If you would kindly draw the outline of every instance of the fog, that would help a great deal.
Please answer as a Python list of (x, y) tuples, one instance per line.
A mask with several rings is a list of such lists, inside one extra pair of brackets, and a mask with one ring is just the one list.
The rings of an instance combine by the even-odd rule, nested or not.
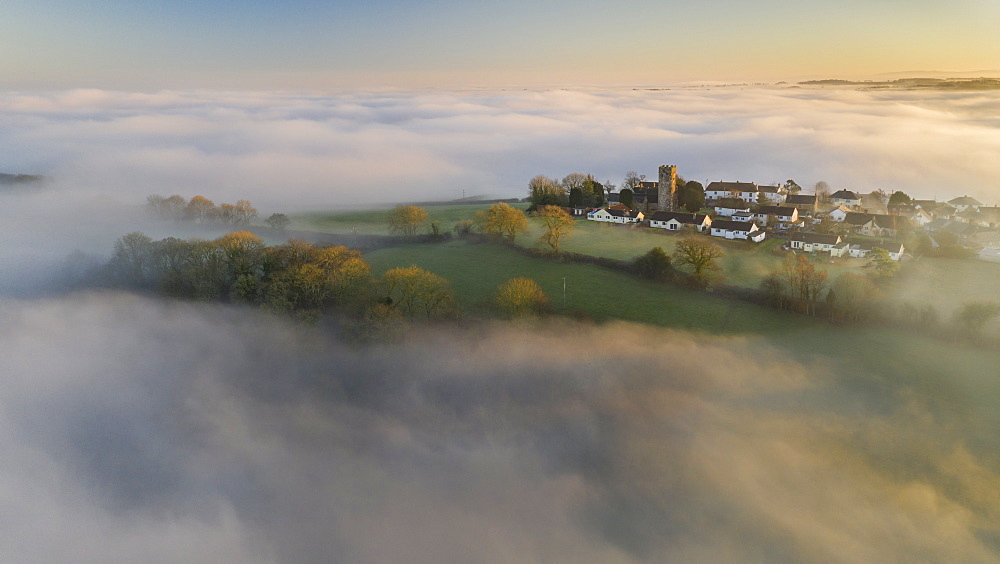
[(716, 338), (622, 324), (602, 327), (555, 323), (535, 328), (485, 327), (461, 333), (431, 329), (393, 347), (354, 348), (319, 329), (306, 329), (233, 308), (160, 302), (117, 294), (94, 294), (0, 304), (0, 345), (5, 387), (0, 400), (0, 500), (0, 546), (11, 561), (589, 561), (989, 561), (1000, 555), (1000, 496), (995, 422), (996, 381), (973, 394), (963, 387), (973, 370), (958, 369), (932, 386), (918, 379), (879, 391), (847, 366), (798, 362), (780, 349), (754, 339)]
[(1000, 163), (993, 157), (1000, 148), (1000, 99), (992, 92), (936, 92), (932, 91), (715, 87), (666, 90), (426, 91), (349, 91), (333, 93), (167, 91), (142, 93), (89, 90), (1, 94), (0, 165), (9, 172), (46, 173), (65, 183), (68, 191), (112, 197), (123, 203), (140, 202), (150, 193), (204, 195), (217, 202), (248, 198), (265, 212), (338, 207), (360, 203), (447, 199), (483, 194), (499, 197), (525, 196), (527, 180), (538, 173), (559, 177), (577, 170), (619, 183), (628, 169), (654, 177), (659, 164), (677, 164), (685, 179), (781, 182), (792, 177), (806, 188), (823, 179), (835, 189), (901, 189), (917, 197), (946, 199), (966, 193), (992, 205), (1000, 201)]

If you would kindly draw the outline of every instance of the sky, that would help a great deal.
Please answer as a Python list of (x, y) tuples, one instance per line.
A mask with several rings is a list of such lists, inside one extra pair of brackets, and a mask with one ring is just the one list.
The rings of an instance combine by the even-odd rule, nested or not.
[(743, 0), (686, 1), (636, 0), (625, 2), (552, 0), (545, 2), (510, 0), (482, 3), (453, 0), (352, 2), (303, 0), (195, 1), (139, 0), (134, 2), (45, 0), (9, 0), (0, 19), (0, 73), (5, 89), (98, 88), (127, 89), (190, 88), (248, 88), (267, 89), (537, 85), (659, 85), (690, 81), (768, 81), (791, 78), (868, 77), (882, 73), (913, 71), (970, 72), (997, 68), (1000, 50), (994, 31), (1000, 20), (1000, 5), (991, 0), (803, 0), (795, 2)]

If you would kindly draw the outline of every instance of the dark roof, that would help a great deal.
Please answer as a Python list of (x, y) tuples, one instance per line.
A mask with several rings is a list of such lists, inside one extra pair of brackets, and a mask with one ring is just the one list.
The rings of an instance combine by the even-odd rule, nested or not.
[(721, 198), (715, 202), (714, 207), (718, 208), (737, 209), (749, 209), (750, 205), (741, 199), (733, 198)]
[(909, 221), (905, 216), (878, 214), (868, 214), (860, 212), (848, 212), (845, 216), (844, 223), (856, 226), (864, 225), (873, 220), (876, 227), (888, 229), (899, 229), (909, 226)]
[(628, 210), (613, 209), (609, 208), (604, 209), (611, 215), (617, 217), (624, 217), (633, 218), (637, 217), (639, 212)]
[(894, 242), (877, 242), (865, 241), (852, 244), (852, 247), (856, 247), (862, 250), (870, 251), (876, 248), (880, 248), (892, 253), (898, 253), (903, 251), (903, 244)]
[(777, 193), (781, 190), (779, 186), (758, 186), (758, 192), (773, 193)]
[(793, 194), (786, 197), (785, 204), (795, 204), (814, 205), (816, 202), (816, 196), (814, 195)]
[(965, 196), (961, 196), (948, 201), (948, 204), (955, 206), (961, 205), (970, 206), (979, 206), (983, 204), (971, 197)]
[(790, 206), (762, 206), (758, 209), (758, 213), (762, 214), (791, 216), (792, 214), (797, 208)]
[(749, 232), (757, 225), (752, 222), (744, 222), (728, 220), (715, 220), (712, 224), (712, 229), (719, 229), (733, 231), (742, 231)]
[(839, 235), (833, 234), (826, 234), (810, 232), (804, 233), (795, 233), (790, 236), (790, 241), (800, 241), (811, 244), (828, 244), (833, 245), (837, 244), (840, 238)]
[(705, 189), (707, 191), (735, 191), (756, 192), (758, 187), (755, 183), (747, 182), (730, 182), (716, 181), (709, 184)]
[(848, 190), (840, 190), (830, 195), (830, 197), (836, 199), (842, 199), (859, 200), (862, 198), (860, 196), (852, 191)]
[(658, 189), (658, 185), (659, 185), (658, 181), (643, 181), (639, 184), (638, 188), (645, 189)]
[(652, 221), (661, 221), (665, 222), (674, 219), (680, 223), (699, 225), (704, 223), (706, 216), (702, 214), (696, 214), (680, 212), (656, 211), (647, 217)]

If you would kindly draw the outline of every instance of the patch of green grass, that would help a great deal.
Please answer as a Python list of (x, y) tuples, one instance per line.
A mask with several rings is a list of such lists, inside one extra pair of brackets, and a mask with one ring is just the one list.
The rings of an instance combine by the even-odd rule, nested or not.
[[(749, 333), (766, 334), (796, 331), (815, 322), (807, 318), (745, 303), (719, 298), (703, 292), (648, 282), (626, 274), (591, 265), (558, 262), (548, 259), (528, 257), (500, 246), (454, 241), (436, 245), (417, 245), (377, 250), (366, 255), (377, 277), (392, 267), (416, 265), (450, 280), (461, 303), (470, 311), (482, 311), (490, 302), (497, 286), (511, 278), (525, 276), (537, 281), (559, 311), (566, 313), (582, 312), (598, 320), (620, 319), (662, 326), (718, 333)], [(562, 304), (564, 276), (566, 280), (566, 308)]]

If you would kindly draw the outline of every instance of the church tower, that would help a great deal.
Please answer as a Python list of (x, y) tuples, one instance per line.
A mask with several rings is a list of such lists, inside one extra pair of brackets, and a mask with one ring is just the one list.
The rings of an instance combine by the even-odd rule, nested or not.
[(658, 209), (665, 211), (676, 211), (677, 169), (676, 165), (660, 165), (659, 170), (658, 195)]

